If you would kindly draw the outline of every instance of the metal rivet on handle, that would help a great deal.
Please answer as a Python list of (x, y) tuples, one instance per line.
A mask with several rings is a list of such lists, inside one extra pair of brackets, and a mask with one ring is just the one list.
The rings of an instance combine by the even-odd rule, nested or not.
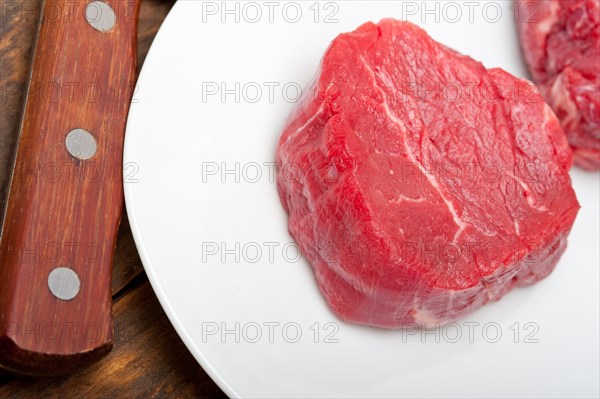
[(48, 277), (48, 286), (52, 294), (57, 298), (63, 300), (68, 301), (76, 297), (80, 290), (80, 281), (76, 272), (70, 268), (64, 267), (58, 267), (51, 271)]
[(102, 1), (92, 1), (87, 5), (85, 15), (87, 22), (95, 29), (101, 32), (106, 32), (113, 28), (116, 22), (116, 17), (115, 13), (111, 7), (106, 3)]
[(86, 160), (91, 158), (95, 155), (97, 148), (96, 141), (92, 134), (83, 129), (74, 129), (67, 134), (66, 141), (66, 147), (69, 153), (74, 157), (81, 160)]

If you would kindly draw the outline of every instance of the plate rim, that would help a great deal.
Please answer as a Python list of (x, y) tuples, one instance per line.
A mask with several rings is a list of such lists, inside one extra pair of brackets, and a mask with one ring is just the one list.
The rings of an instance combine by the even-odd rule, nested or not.
[[(168, 301), (163, 288), (155, 273), (156, 268), (152, 264), (138, 223), (139, 219), (136, 215), (136, 208), (132, 204), (134, 195), (132, 185), (124, 181), (123, 185), (125, 204), (125, 208), (137, 251), (151, 286), (159, 302), (169, 321), (188, 350), (206, 373), (227, 396), (233, 398), (241, 398), (239, 394), (210, 363), (196, 346)], [(146, 63), (153, 55), (159, 42), (165, 31), (164, 27), (168, 25), (179, 8), (182, 0), (177, 0), (169, 11), (162, 23), (150, 47), (137, 78), (136, 84), (143, 80), (146, 73)], [(123, 150), (123, 167), (128, 163), (128, 156), (131, 146), (128, 133), (132, 128), (130, 115), (138, 111), (130, 106), (125, 132), (125, 138)]]

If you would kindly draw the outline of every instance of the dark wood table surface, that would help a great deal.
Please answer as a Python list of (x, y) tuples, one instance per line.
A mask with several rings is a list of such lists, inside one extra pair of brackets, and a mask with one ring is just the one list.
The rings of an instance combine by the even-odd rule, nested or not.
[[(41, 397), (71, 398), (174, 397), (226, 397), (196, 362), (177, 335), (163, 311), (143, 271), (126, 217), (120, 227), (113, 274), (113, 307), (115, 327), (114, 347), (111, 353), (99, 363), (80, 373), (60, 378), (25, 378), (0, 373), (0, 398)], [(0, 213), (4, 206), (18, 134), (18, 126), (23, 104), (31, 61), (37, 19), (40, 13), (41, 0), (0, 0)], [(138, 57), (141, 66), (156, 33), (173, 4), (173, 0), (143, 0), (140, 16)]]

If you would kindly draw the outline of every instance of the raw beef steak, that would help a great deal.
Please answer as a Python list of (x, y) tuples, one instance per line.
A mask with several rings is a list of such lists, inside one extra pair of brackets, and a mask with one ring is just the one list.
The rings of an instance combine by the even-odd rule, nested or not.
[(575, 163), (586, 170), (600, 170), (600, 0), (518, 0), (518, 25), (523, 51), (533, 77), (545, 98), (557, 114), (566, 133), (568, 141), (574, 151)]
[[(558, 120), (531, 84), (498, 69), (487, 70), (479, 63), (435, 42), (417, 25), (386, 19), (377, 25), (369, 22), (354, 32), (340, 35), (326, 51), (313, 93), (306, 96), (294, 112), (279, 141), (277, 153), (279, 194), (289, 217), (289, 230), (312, 265), (319, 287), (333, 311), (343, 319), (357, 323), (392, 328), (449, 322), (501, 297), (514, 287), (533, 284), (552, 272), (566, 246), (566, 240), (579, 208), (568, 173), (572, 155)], [(471, 90), (458, 90), (469, 85)]]

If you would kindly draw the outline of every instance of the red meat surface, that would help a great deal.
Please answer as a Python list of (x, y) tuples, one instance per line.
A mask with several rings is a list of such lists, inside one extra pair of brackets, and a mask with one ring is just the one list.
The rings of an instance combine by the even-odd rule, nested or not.
[(579, 208), (568, 173), (573, 157), (558, 120), (532, 84), (498, 69), (487, 70), (479, 63), (434, 41), (420, 28), (407, 22), (384, 20), (378, 24), (367, 23), (353, 32), (338, 36), (326, 52), (313, 91), (296, 107), (279, 141), (277, 151), (279, 195), (289, 215), (289, 230), (312, 266), (318, 284), (333, 312), (346, 321), (388, 328), (435, 325), (456, 319), (502, 297), (515, 286), (531, 285), (547, 276), (554, 268), (566, 246), (566, 240)]
[(567, 135), (568, 143), (573, 147), (575, 164), (587, 170), (600, 170), (600, 0), (519, 0), (517, 4), (518, 8), (518, 25), (522, 48), (534, 81), (538, 84), (543, 95), (558, 116)]

